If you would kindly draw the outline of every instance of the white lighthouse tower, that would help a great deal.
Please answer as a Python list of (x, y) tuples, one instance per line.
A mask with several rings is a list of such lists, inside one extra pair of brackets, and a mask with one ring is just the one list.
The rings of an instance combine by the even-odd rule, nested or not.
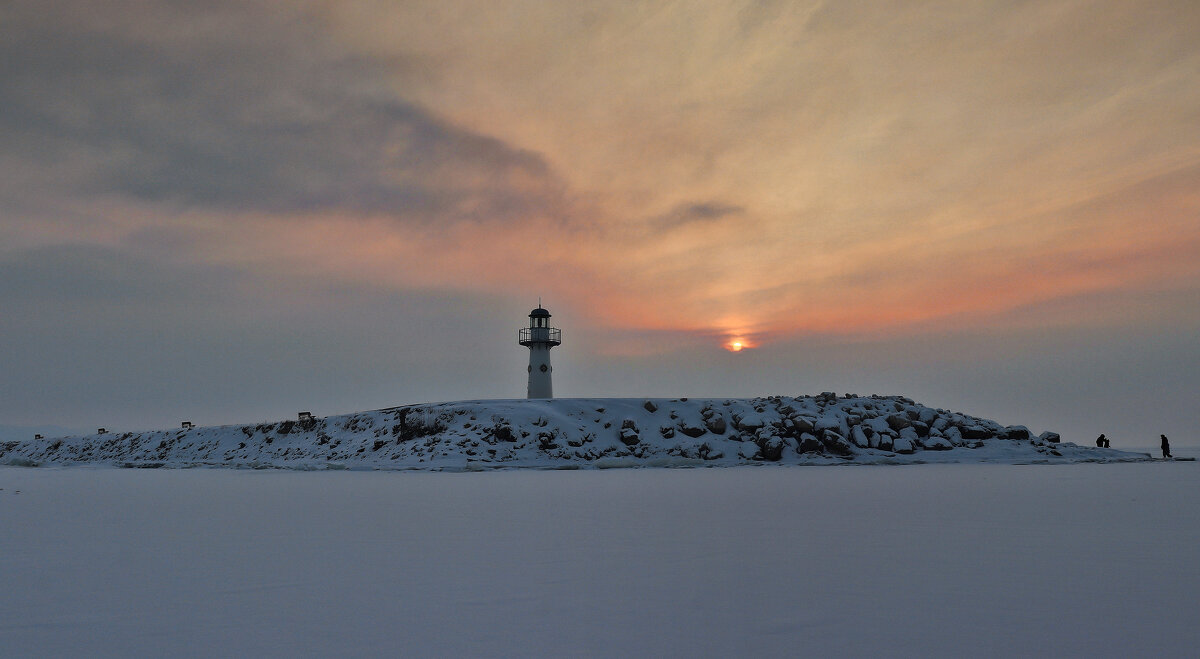
[(552, 377), (552, 368), (550, 360), (550, 349), (561, 344), (561, 330), (549, 326), (550, 313), (540, 306), (529, 313), (529, 326), (519, 330), (519, 344), (530, 349), (530, 357), (528, 369), (528, 399), (553, 398)]

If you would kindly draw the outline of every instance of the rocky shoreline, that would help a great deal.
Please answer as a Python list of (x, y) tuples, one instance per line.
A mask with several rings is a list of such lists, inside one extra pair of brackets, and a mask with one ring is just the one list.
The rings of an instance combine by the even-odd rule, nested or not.
[(1067, 463), (1140, 461), (1150, 458), (1146, 454), (1076, 445), (1049, 431), (1036, 434), (1026, 428), (923, 405), (901, 396), (862, 396), (827, 392), (814, 396), (775, 396), (746, 399), (570, 399), (469, 401), (414, 405), (351, 414), (246, 425), (217, 426), (116, 434), (112, 433), (0, 443), (0, 464), (31, 466), (93, 464), (133, 467), (220, 467), (309, 469), (476, 470), (502, 468), (599, 468), (653, 466), (728, 466), (752, 464), (905, 464), (939, 462)]

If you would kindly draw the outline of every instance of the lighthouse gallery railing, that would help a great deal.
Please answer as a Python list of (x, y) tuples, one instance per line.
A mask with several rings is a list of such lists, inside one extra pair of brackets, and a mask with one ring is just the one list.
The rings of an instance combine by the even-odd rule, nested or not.
[(557, 345), (561, 344), (561, 330), (557, 328), (537, 327), (530, 328), (528, 327), (519, 329), (519, 344), (524, 345), (528, 345), (534, 343), (548, 343), (553, 345)]

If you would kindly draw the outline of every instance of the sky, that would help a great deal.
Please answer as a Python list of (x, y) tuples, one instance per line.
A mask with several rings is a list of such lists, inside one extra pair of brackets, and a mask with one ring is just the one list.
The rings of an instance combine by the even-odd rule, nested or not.
[(802, 395), (825, 391), (892, 394), (1089, 443), (1103, 431), (1119, 446), (1200, 440), (1200, 39), (1200, 4), (1192, 2), (573, 2), (18, 0), (0, 4), (0, 378), (0, 426), (135, 429), (279, 419), (305, 409), (323, 415), (429, 401), (524, 397), (528, 354), (515, 337), (540, 299), (564, 334), (553, 354), (556, 395), (565, 397)]

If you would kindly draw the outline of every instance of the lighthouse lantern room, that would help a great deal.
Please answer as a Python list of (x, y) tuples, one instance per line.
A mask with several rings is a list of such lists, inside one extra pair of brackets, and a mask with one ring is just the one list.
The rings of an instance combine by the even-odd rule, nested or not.
[(552, 368), (550, 360), (550, 349), (561, 344), (561, 331), (550, 326), (550, 313), (540, 306), (529, 313), (529, 326), (519, 330), (519, 344), (528, 347), (530, 351), (528, 371), (528, 398), (553, 398), (552, 377)]

